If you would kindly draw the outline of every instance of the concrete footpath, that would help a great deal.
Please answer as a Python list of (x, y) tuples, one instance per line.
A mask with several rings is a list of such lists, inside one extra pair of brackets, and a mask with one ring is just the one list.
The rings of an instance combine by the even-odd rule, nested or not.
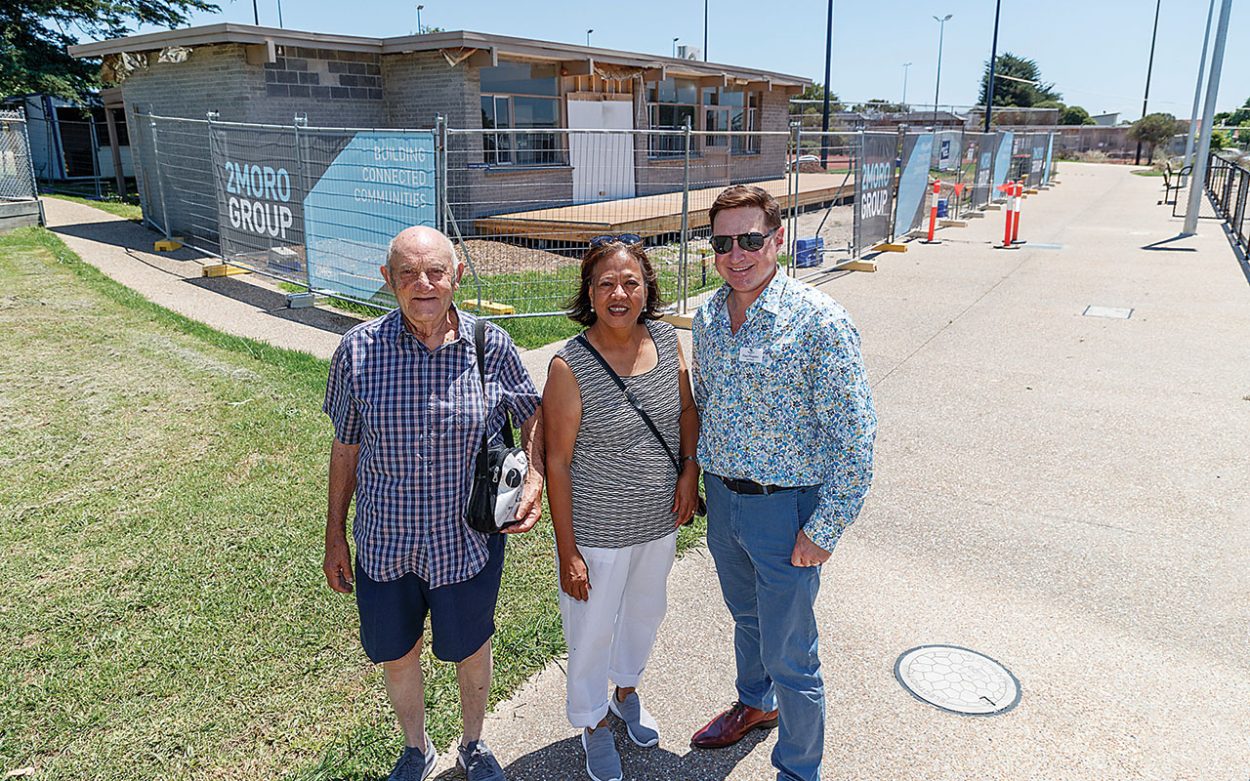
[[(863, 512), (825, 566), (819, 613), (828, 708), (825, 779), (1242, 779), (1250, 777), (1250, 670), (1246, 653), (1250, 616), (1250, 267), (1229, 247), (1219, 221), (1203, 219), (1199, 236), (1173, 241), (1181, 226), (1158, 201), (1162, 180), (1131, 175), (1125, 167), (1060, 163), (1063, 185), (1026, 200), (1020, 235), (1031, 243), (1016, 251), (990, 248), (1002, 230), (1002, 211), (939, 234), (945, 243), (878, 257), (878, 273), (842, 275), (820, 286), (847, 307), (859, 325), (880, 419), (875, 482)], [(640, 691), (663, 731), (660, 747), (640, 750), (617, 732), (627, 779), (769, 780), (772, 733), (757, 733), (736, 747), (713, 752), (690, 750), (689, 735), (734, 699), (731, 622), (721, 601), (710, 556), (700, 547), (679, 561), (670, 580), (670, 609)], [(138, 226), (97, 226), (96, 210), (49, 200), (49, 220), (81, 256), (158, 302), (223, 329), (326, 355), (338, 338), (331, 325), (300, 322), (179, 276), (179, 260), (149, 256), (151, 234)], [(513, 781), (584, 778), (579, 742), (564, 718), (562, 668), (558, 659), (490, 714), (486, 735)], [(976, 648), (1007, 666), (1022, 682), (1021, 704), (1002, 716), (968, 717), (942, 712), (909, 696), (894, 679), (894, 662), (907, 649), (933, 642)], [(1133, 309), (1128, 319), (1083, 316), (1090, 305)], [(452, 757), (443, 757), (438, 778), (453, 778)], [(530, 351), (526, 363), (545, 366), (545, 351)]]

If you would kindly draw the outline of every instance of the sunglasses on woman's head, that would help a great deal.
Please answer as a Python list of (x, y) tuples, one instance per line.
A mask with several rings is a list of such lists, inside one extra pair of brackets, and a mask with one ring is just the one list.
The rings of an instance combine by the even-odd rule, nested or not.
[(636, 234), (628, 233), (616, 235), (603, 235), (592, 238), (589, 242), (589, 248), (596, 248), (611, 243), (621, 243), (630, 246), (642, 243), (642, 237)]
[(763, 248), (768, 238), (775, 234), (778, 228), (774, 228), (766, 233), (753, 232), (735, 235), (712, 235), (709, 240), (713, 251), (718, 254), (726, 254), (730, 252), (735, 239), (742, 250), (750, 252), (757, 251)]

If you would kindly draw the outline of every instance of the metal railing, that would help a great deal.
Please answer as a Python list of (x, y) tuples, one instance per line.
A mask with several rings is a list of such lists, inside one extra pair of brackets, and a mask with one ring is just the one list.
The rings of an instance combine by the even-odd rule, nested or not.
[(1217, 215), (1224, 220), (1238, 245), (1244, 251), (1250, 251), (1250, 236), (1247, 232), (1246, 217), (1248, 196), (1250, 196), (1250, 170), (1242, 164), (1241, 159), (1216, 152), (1210, 155), (1206, 183), (1206, 189)]

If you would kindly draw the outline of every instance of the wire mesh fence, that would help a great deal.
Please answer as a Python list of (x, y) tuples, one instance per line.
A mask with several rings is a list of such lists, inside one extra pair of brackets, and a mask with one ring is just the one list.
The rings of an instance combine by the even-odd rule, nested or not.
[(129, 126), (133, 161), (147, 221), (160, 232), (230, 263), (324, 294), (386, 308), (395, 305), (379, 274), (390, 239), (406, 226), (427, 225), (447, 232), (468, 269), (457, 298), (463, 307), (495, 318), (561, 315), (579, 283), (579, 262), (588, 242), (599, 236), (638, 236), (654, 263), (665, 299), (679, 312), (688, 311), (720, 283), (709, 242), (709, 209), (717, 195), (732, 184), (756, 184), (779, 201), (788, 238), (782, 257), (786, 272), (802, 278), (839, 268), (881, 242), (923, 231), (936, 196), (948, 217), (984, 206), (1009, 163), (1014, 142), (1011, 133), (815, 131), (798, 126), (776, 131), (737, 131), (729, 120), (716, 130), (633, 129), (632, 102), (603, 101), (595, 122), (621, 128), (576, 129), (450, 128), (440, 120), (434, 128), (402, 130), (247, 124), (135, 114)]
[(0, 201), (17, 201), (32, 200), (37, 197), (37, 189), (32, 162), (27, 122), (22, 112), (0, 111)]

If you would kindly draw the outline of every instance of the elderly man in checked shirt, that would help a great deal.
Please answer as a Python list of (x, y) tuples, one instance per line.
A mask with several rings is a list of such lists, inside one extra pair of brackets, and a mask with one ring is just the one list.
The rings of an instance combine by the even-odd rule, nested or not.
[(824, 699), (814, 607), (821, 569), (846, 527), (856, 518), (870, 484), (876, 418), (860, 354), (858, 333), (844, 309), (823, 293), (778, 272), (777, 257), (784, 240), (778, 203), (760, 187), (734, 186), (722, 192), (709, 211), (716, 268), (726, 283), (696, 314), (693, 321), (694, 391), (702, 426), (697, 458), (705, 473), (708, 511), (707, 543), (715, 562), (723, 597), (734, 619), (737, 701), (692, 737), (693, 747), (718, 748), (734, 744), (754, 729), (780, 726), (772, 761), (779, 781), (819, 780), (824, 738)]
[[(451, 301), (464, 268), (447, 237), (433, 229), (418, 227), (405, 230), (393, 239), (381, 274), (399, 302), (397, 310), (347, 331), (331, 362), (324, 409), (333, 421), (335, 436), (331, 451), (324, 570), (330, 588), (342, 593), (356, 592), (362, 645), (371, 660), (382, 665), (387, 692), (405, 737), (405, 747), (390, 776), (391, 781), (420, 781), (432, 773), (437, 757), (425, 729), (424, 693), (420, 657), (425, 617), (430, 615), (434, 656), (456, 663), (464, 732), (457, 760), (471, 781), (504, 781), (503, 771), (480, 737), (491, 679), (491, 639), (504, 556), (505, 536), (478, 534), (463, 522), (476, 456), (484, 425), (493, 443), (499, 439), (506, 410), (522, 424), (522, 441), (532, 464), (512, 533), (530, 530), (541, 512), (542, 473), (540, 398), (509, 336), (491, 324), (485, 330), (485, 400), (473, 345), (475, 317), (457, 309)], [(346, 514), (353, 495), (357, 498), (353, 531), (357, 557), (353, 568), (345, 532)]]

